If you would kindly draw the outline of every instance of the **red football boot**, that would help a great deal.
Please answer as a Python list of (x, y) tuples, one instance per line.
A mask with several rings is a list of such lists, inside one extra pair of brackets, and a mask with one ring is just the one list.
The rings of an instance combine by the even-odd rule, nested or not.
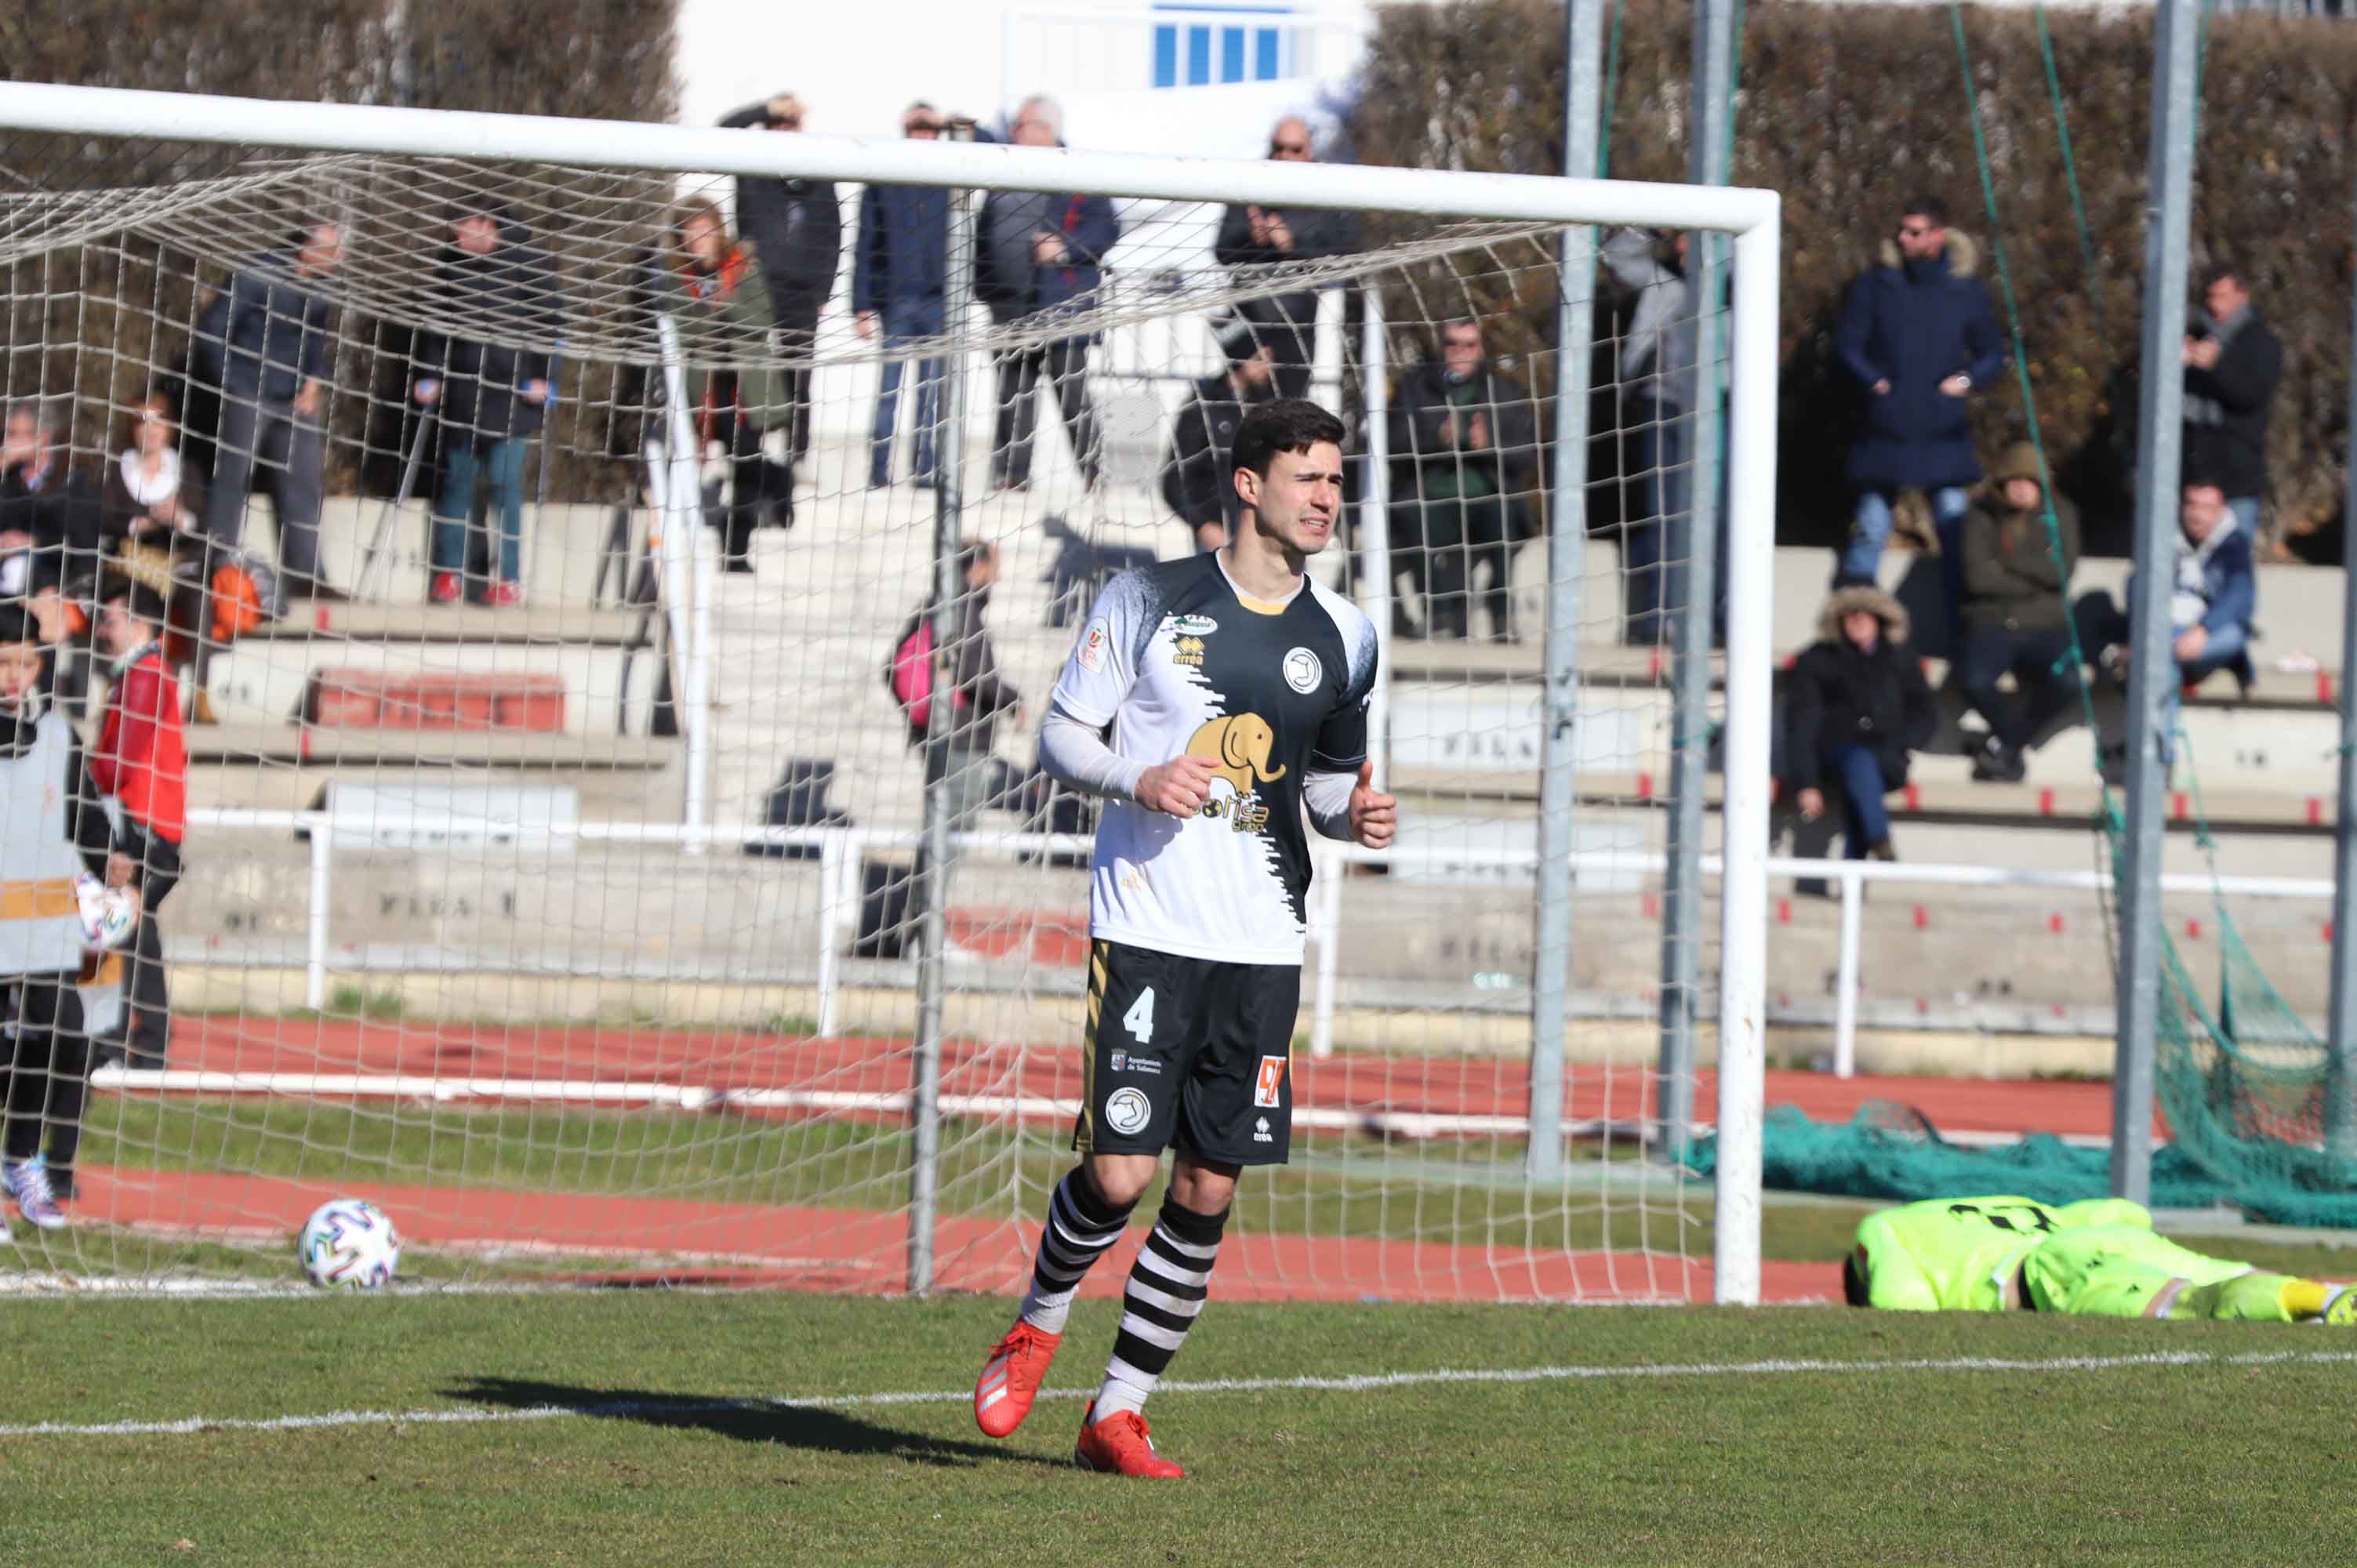
[(1076, 1462), (1084, 1469), (1135, 1477), (1181, 1478), (1187, 1474), (1180, 1466), (1160, 1456), (1154, 1449), (1147, 1423), (1136, 1412), (1119, 1412), (1100, 1422), (1095, 1421), (1093, 1400), (1084, 1414), (1075, 1453)]
[(992, 1348), (975, 1387), (974, 1413), (979, 1428), (989, 1436), (1003, 1437), (1011, 1434), (1028, 1415), (1040, 1383), (1060, 1346), (1061, 1336), (1044, 1332), (1019, 1318), (1006, 1335)]

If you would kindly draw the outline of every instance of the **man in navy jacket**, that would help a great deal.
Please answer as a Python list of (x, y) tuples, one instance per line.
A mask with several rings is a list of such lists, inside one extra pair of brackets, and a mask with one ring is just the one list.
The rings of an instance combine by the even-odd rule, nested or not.
[(1873, 582), (1899, 491), (1915, 489), (1929, 493), (1942, 545), (1950, 607), (1958, 600), (1958, 535), (1967, 504), (1966, 488), (1981, 478), (1965, 401), (2003, 371), (2003, 342), (1985, 287), (1973, 274), (1978, 255), (1968, 236), (1949, 230), (1944, 204), (1924, 196), (1906, 204), (1895, 239), (1883, 244), (1880, 263), (1854, 280), (1846, 297), (1835, 344), (1838, 358), (1867, 394), (1863, 434), (1848, 456), (1847, 478), (1857, 497), (1850, 542), (1841, 555), (1835, 585)]
[[(1102, 280), (1101, 262), (1120, 238), (1121, 225), (1111, 200), (1103, 196), (1065, 193), (997, 191), (989, 198), (982, 214), (976, 266), (975, 292), (1000, 325), (1058, 314), (1080, 314), (1092, 306)], [(991, 467), (992, 488), (1026, 489), (1029, 482), (1039, 385), (1043, 372), (1052, 386), (1084, 483), (1094, 489), (1101, 473), (1101, 445), (1085, 383), (1092, 335), (1079, 333), (997, 351), (997, 417)], [(1061, 113), (1052, 100), (1036, 96), (1023, 103), (1008, 131), (1016, 145), (1060, 146)]]
[[(853, 306), (860, 337), (874, 342), (880, 328), (886, 351), (943, 332), (949, 191), (945, 188), (870, 185), (862, 199), (853, 265)], [(870, 442), (870, 489), (889, 485), (904, 362), (897, 357), (884, 360)], [(917, 368), (913, 478), (920, 486), (932, 482), (935, 466), (934, 435), (943, 364), (939, 358), (927, 358)], [(902, 117), (904, 137), (937, 140), (944, 128), (944, 118), (927, 102), (912, 103)]]

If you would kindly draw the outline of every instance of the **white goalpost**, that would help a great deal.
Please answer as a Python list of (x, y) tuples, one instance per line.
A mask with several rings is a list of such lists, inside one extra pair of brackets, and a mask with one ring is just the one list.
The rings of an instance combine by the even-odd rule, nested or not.
[[(1007, 1289), (1018, 1276), (1076, 1105), (1089, 820), (1027, 771), (1045, 695), (1106, 574), (1199, 547), (1176, 502), (1175, 429), (1214, 390), (1292, 373), (1351, 431), (1350, 531), (1312, 569), (1359, 601), (1383, 638), (1372, 731), (1404, 832), (1383, 853), (1313, 841), (1294, 1165), (1238, 1191), (1252, 1277), (1274, 1295), (1760, 1302), (1780, 210), (1772, 191), (808, 135), (13, 84), (0, 100), (0, 387), (81, 474), (112, 473), (152, 404), (192, 425), (211, 303), (306, 225), (339, 225), (341, 263), (280, 282), (324, 303), (322, 575), (366, 593), (226, 626), (203, 528), (160, 534), (145, 569), (172, 600), (190, 746), (185, 877), (157, 918), (174, 998), (168, 1054), (91, 1069), (70, 1228), (18, 1242), (26, 1278), (264, 1272), (310, 1205), (343, 1192), (381, 1202), (432, 1278), (521, 1273), (763, 1282), (852, 1290)], [(1725, 644), (1716, 854), (1717, 934), (1715, 1100), (1656, 1068), (1663, 799), (1676, 728), (1668, 646), (1639, 640), (1620, 592), (1639, 570), (1675, 574), (1673, 478), (1674, 442), (1615, 440), (1609, 473), (1556, 448), (1552, 396), (1621, 345), (1555, 342), (1558, 289), (1587, 290), (1602, 229), (1723, 233), (1732, 277), (1700, 395), (1724, 398)], [(1007, 703), (987, 798), (965, 799), (911, 749), (889, 684), (903, 629), (933, 616), (933, 690), (980, 546)], [(1108, 197), (1122, 236), (1071, 304), (1019, 312), (972, 287), (992, 192)], [(731, 223), (733, 181), (834, 182), (843, 252), (807, 333), (793, 324), (780, 261), (747, 249), (697, 273), (686, 236), (704, 200)], [(947, 189), (939, 326), (866, 334), (850, 309), (866, 189)], [(420, 395), (428, 344), (480, 343), (546, 369), (547, 398), (520, 427), (473, 424)], [(1224, 208), (1361, 214), (1361, 247), (1273, 264), (1218, 261), (1208, 239)], [(1437, 456), (1415, 401), (1454, 322), (1482, 328), (1487, 378)], [(107, 660), (70, 639), (55, 650), (59, 699), (95, 736)], [(113, 525), (67, 540), (66, 598), (139, 561)], [(289, 496), (286, 456), (260, 461), (239, 559), (259, 558)], [(463, 223), (493, 213), (511, 269), (468, 295)], [(1569, 844), (1570, 917), (1540, 920), (1539, 844)], [(1550, 547), (1563, 475), (1609, 524)], [(1674, 1163), (1697, 1131), (1715, 1140), (1706, 1187)], [(1633, 381), (1598, 395), (1661, 422)]]

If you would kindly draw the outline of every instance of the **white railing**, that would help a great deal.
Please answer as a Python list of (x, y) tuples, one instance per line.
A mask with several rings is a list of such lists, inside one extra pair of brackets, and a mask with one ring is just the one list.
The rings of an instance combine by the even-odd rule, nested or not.
[[(674, 845), (696, 854), (715, 844), (814, 847), (820, 854), (819, 911), (814, 929), (818, 1035), (830, 1038), (840, 1031), (845, 916), (856, 924), (862, 895), (859, 866), (869, 851), (911, 852), (920, 847), (920, 832), (856, 828), (712, 827), (636, 821), (498, 824), (472, 817), (447, 824), (524, 850), (552, 850), (558, 842)], [(1839, 884), (1839, 942), (1835, 991), (1834, 1072), (1845, 1079), (1855, 1074), (1862, 915), (1866, 883), (2103, 892), (2111, 879), (2098, 872), (1770, 857), (1768, 875)], [(1352, 864), (1432, 868), (1482, 866), (1512, 873), (1535, 870), (1536, 854), (1518, 849), (1396, 845), (1382, 851), (1321, 841), (1311, 849), (1318, 873), (1309, 904), (1311, 1049), (1319, 1058), (1332, 1054), (1338, 991), (1342, 866)], [(189, 824), (204, 828), (301, 832), (308, 834), (309, 869), (305, 950), (306, 1005), (325, 1007), (329, 971), (367, 972), (408, 966), (358, 959), (331, 963), (330, 915), (338, 830), (364, 832), (383, 823), (377, 817), (319, 810), (192, 809)], [(2334, 885), (2327, 879), (2164, 875), (2162, 891), (2266, 899), (2331, 900)], [(1090, 835), (1004, 832), (959, 834), (955, 845), (965, 853), (1089, 854)], [(1573, 855), (1574, 874), (1598, 876), (1660, 873), (1666, 862), (1656, 853), (1602, 851)], [(1723, 866), (1718, 855), (1705, 855), (1704, 875), (1717, 878)], [(434, 827), (405, 820), (405, 831)]]

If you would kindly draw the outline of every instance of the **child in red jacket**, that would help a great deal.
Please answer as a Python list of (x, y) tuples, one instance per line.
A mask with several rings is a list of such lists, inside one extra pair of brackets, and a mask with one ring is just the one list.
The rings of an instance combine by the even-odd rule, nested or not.
[(134, 1069), (160, 1069), (165, 1064), (168, 1034), (167, 980), (154, 914), (178, 882), (181, 872), (180, 846), (184, 836), (187, 755), (178, 684), (161, 646), (167, 609), (154, 589), (127, 580), (110, 580), (103, 588), (97, 628), (101, 647), (113, 660), (111, 698), (100, 740), (90, 760), (91, 778), (101, 793), (120, 801), (132, 854), (139, 867), (143, 906), (149, 918), (141, 920), (128, 967), (126, 1035), (121, 1046)]

